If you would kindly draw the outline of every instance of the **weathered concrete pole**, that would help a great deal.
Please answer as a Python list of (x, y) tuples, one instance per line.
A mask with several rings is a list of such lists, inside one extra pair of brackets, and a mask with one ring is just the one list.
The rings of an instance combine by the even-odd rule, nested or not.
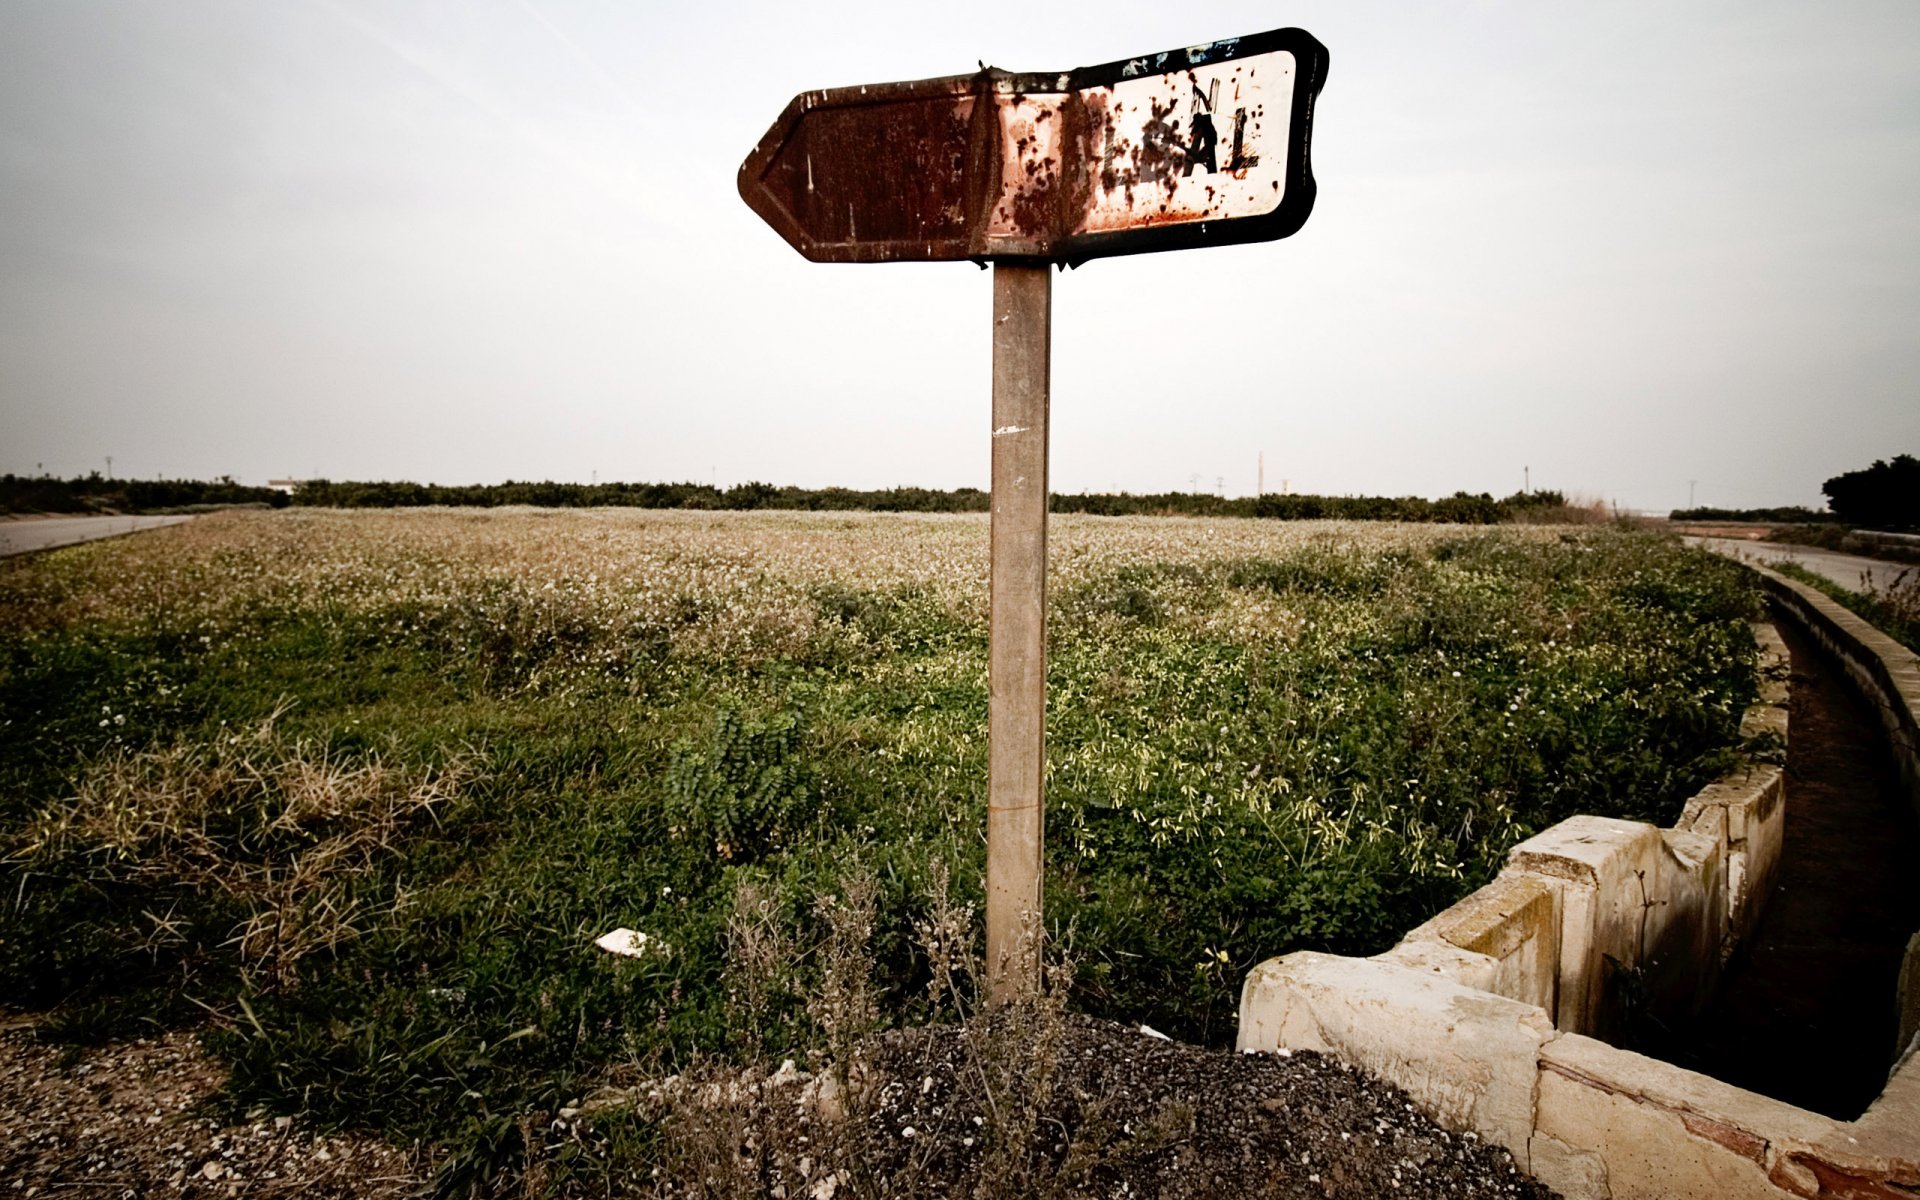
[(993, 1004), (1036, 993), (1039, 984), (1045, 747), (1046, 605), (1051, 279), (1049, 263), (994, 263), (991, 524), (990, 705), (989, 722), (990, 763), (986, 906), (989, 1001)]

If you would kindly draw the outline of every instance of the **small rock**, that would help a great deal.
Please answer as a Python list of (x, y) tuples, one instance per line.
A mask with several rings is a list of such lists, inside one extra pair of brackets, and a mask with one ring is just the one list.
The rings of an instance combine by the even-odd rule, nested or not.
[(597, 939), (594, 945), (610, 953), (627, 957), (643, 957), (650, 953), (664, 953), (665, 946), (645, 933), (622, 927), (614, 930)]
[(845, 1105), (841, 1085), (831, 1072), (824, 1072), (813, 1079), (803, 1088), (799, 1100), (800, 1105), (811, 1109), (815, 1116), (824, 1121), (837, 1122), (845, 1115)]

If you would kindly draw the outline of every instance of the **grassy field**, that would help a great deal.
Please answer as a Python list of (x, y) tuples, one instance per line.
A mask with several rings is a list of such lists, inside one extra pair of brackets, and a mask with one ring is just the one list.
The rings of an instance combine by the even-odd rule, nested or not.
[[(483, 1148), (531, 1106), (555, 1107), (624, 1064), (672, 1065), (698, 1050), (756, 1056), (819, 1044), (835, 1033), (810, 998), (835, 985), (833, 897), (870, 890), (875, 920), (864, 950), (884, 1022), (930, 1019), (929, 897), (949, 873), (960, 905), (977, 899), (985, 830), (985, 518), (542, 511), (321, 512), (225, 513), (179, 528), (0, 565), (0, 881), (11, 908), (0, 932), (0, 985), (13, 1004), (53, 1011), (45, 1030), (77, 1041), (206, 1017), (233, 1069), (235, 1102)], [(1578, 811), (1665, 819), (1727, 760), (1752, 683), (1754, 592), (1742, 568), (1662, 538), (1623, 531), (1061, 517), (1052, 528), (1047, 925), (1076, 962), (1071, 1002), (1198, 1040), (1228, 1039), (1240, 977), (1258, 959), (1305, 946), (1368, 953), (1490, 876), (1514, 841)], [(612, 958), (591, 941), (619, 925), (648, 934), (641, 957)], [(729, 968), (756, 945), (780, 961), (755, 975)]]

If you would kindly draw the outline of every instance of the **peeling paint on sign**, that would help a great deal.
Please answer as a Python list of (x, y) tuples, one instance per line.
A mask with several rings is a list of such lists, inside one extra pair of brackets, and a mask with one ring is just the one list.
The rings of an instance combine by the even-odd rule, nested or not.
[(1303, 31), (1288, 29), (1059, 74), (1019, 75), (988, 68), (969, 76), (811, 92), (798, 96), (741, 169), (740, 189), (748, 203), (805, 256), (820, 261), (863, 261), (1040, 258), (1076, 263), (1093, 257), (1285, 237), (1299, 228), (1312, 208), (1314, 186), (1308, 153), (1312, 107), (1328, 67), (1325, 48)]

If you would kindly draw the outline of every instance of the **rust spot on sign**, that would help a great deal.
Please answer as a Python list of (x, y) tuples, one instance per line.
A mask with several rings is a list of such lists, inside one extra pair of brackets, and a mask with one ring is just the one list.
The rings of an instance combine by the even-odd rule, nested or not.
[(1103, 255), (1286, 236), (1306, 220), (1315, 190), (1306, 151), (1312, 104), (1326, 69), (1325, 49), (1300, 30), (1281, 31), (1056, 75), (1017, 75), (985, 67), (975, 75), (805, 93), (797, 97), (742, 168), (740, 187), (749, 204), (806, 256), (823, 261), (1043, 258), (1072, 262)]

